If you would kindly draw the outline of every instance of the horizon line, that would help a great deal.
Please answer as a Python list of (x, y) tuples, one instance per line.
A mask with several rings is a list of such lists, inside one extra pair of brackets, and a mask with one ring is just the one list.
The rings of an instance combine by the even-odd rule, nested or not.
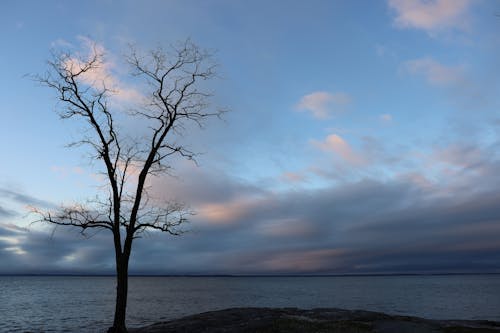
[[(388, 276), (439, 276), (462, 275), (500, 275), (500, 272), (441, 272), (437, 273), (364, 273), (328, 274), (129, 274), (129, 277), (365, 277)], [(0, 277), (12, 276), (37, 277), (88, 277), (115, 277), (115, 274), (96, 274), (74, 273), (0, 273)]]

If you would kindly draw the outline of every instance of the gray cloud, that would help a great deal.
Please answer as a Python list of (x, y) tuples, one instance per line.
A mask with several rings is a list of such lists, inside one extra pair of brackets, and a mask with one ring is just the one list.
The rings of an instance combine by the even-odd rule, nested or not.
[(5, 208), (1, 206), (0, 207), (0, 218), (12, 217), (16, 215), (17, 214), (13, 211)]
[(112, 273), (114, 269), (111, 265), (114, 253), (109, 245), (110, 235), (106, 236), (104, 232), (100, 233), (89, 239), (85, 239), (75, 230), (64, 228), (58, 228), (54, 231), (52, 227), (39, 230), (32, 228), (20, 228), (10, 224), (0, 224), (0, 251), (2, 258), (0, 265), (0, 274), (7, 273)]
[(55, 207), (52, 203), (29, 195), (22, 192), (10, 189), (4, 188), (0, 188), (0, 198), (5, 198), (13, 201), (20, 204), (25, 205), (35, 206), (49, 208)]
[(188, 202), (194, 205), (206, 202), (225, 202), (239, 196), (263, 194), (265, 190), (254, 185), (232, 179), (227, 175), (220, 171), (216, 170), (205, 170), (197, 166), (190, 162), (185, 162), (178, 166), (179, 177), (159, 177), (151, 179), (152, 193), (153, 196), (161, 198), (174, 199)]
[[(145, 234), (135, 242), (130, 269), (132, 273), (149, 274), (275, 274), (295, 273), (308, 274), (462, 272), (500, 272), (500, 190), (493, 181), (500, 169), (500, 163), (492, 152), (496, 145), (480, 148), (459, 144), (437, 149), (429, 156), (435, 165), (447, 172), (437, 173), (440, 178), (447, 174), (449, 178), (427, 183), (414, 179), (426, 178), (424, 174), (403, 175), (382, 181), (369, 178), (336, 184), (320, 189), (297, 188), (286, 191), (274, 191), (235, 179), (221, 172), (208, 169), (188, 168), (182, 169), (179, 179), (155, 179), (152, 191), (157, 196), (175, 197), (191, 204), (198, 213), (187, 227), (191, 231), (179, 238), (153, 232)], [(16, 272), (77, 273), (113, 273), (113, 252), (111, 234), (104, 231), (87, 240), (74, 229), (58, 228), (52, 237), (52, 228), (33, 228), (27, 230), (7, 224), (0, 224), (0, 273)]]

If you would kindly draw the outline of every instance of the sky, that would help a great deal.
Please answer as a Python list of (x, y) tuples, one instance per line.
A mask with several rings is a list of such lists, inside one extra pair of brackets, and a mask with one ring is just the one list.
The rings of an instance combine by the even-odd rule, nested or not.
[[(82, 202), (102, 191), (99, 160), (90, 164), (87, 147), (66, 147), (83, 135), (81, 123), (58, 119), (57, 110), (62, 109), (54, 92), (31, 79), (46, 72), (51, 53), (67, 49), (85, 52), (91, 42), (106, 51), (111, 79), (122, 91), (122, 103), (130, 102), (130, 77), (123, 59), (130, 43), (145, 51), (188, 39), (213, 53), (218, 65), (218, 78), (208, 84), (213, 93), (212, 106), (230, 110), (221, 119), (209, 119), (203, 129), (188, 128), (182, 139), (188, 148), (199, 153), (196, 163), (180, 159), (170, 160), (174, 173), (153, 179), (152, 194), (185, 203), (195, 212), (182, 237), (150, 232), (135, 242), (130, 267), (131, 274), (339, 274), (500, 272), (500, 53), (500, 2), (482, 0), (274, 1), (176, 1), (105, 1), (6, 1), (1, 4), (0, 117), (0, 274), (44, 273), (85, 274), (112, 274), (114, 270), (112, 235), (105, 230), (85, 239), (76, 229), (38, 224), (29, 207), (52, 210), (63, 204)], [(123, 130), (137, 134), (142, 128), (127, 125)]]

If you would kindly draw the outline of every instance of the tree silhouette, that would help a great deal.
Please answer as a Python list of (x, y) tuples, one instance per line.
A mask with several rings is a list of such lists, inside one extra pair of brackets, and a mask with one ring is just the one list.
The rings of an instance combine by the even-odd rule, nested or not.
[[(127, 332), (125, 322), (127, 301), (129, 260), (134, 240), (144, 231), (153, 230), (178, 235), (183, 231), (178, 227), (185, 222), (191, 213), (183, 204), (172, 202), (160, 202), (148, 194), (148, 178), (167, 173), (170, 167), (168, 162), (175, 154), (192, 160), (194, 154), (178, 141), (181, 134), (187, 134), (191, 122), (201, 126), (207, 117), (220, 115), (220, 111), (208, 111), (211, 94), (201, 82), (215, 77), (215, 68), (211, 55), (188, 40), (166, 49), (156, 49), (146, 54), (139, 54), (133, 47), (125, 58), (130, 68), (131, 78), (140, 83), (143, 93), (134, 95), (134, 107), (126, 110), (113, 100), (121, 95), (108, 71), (105, 50), (94, 43), (89, 55), (83, 56), (73, 52), (60, 52), (54, 54), (46, 74), (36, 77), (38, 81), (56, 91), (59, 101), (58, 113), (62, 119), (75, 119), (83, 124), (86, 130), (79, 140), (69, 146), (89, 145), (93, 153), (90, 159), (104, 163), (105, 193), (88, 202), (59, 208), (53, 211), (38, 211), (41, 221), (53, 224), (81, 228), (82, 233), (94, 229), (106, 229), (112, 232), (116, 264), (116, 305), (113, 325), (107, 332)], [(140, 127), (140, 135), (130, 136), (119, 126), (120, 120), (134, 118), (134, 124)]]

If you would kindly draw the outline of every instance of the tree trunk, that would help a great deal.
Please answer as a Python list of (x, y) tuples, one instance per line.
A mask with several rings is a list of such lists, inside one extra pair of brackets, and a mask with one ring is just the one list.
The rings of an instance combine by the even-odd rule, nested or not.
[(125, 322), (128, 290), (128, 272), (129, 254), (123, 253), (116, 261), (117, 266), (116, 269), (117, 274), (116, 276), (117, 280), (116, 299), (114, 322), (112, 327), (108, 331), (108, 333), (127, 333)]

